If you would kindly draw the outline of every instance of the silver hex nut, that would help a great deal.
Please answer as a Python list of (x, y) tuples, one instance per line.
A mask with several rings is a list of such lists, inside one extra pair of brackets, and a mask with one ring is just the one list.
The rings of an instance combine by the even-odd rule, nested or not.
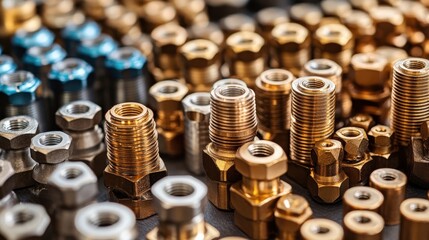
[(70, 155), (71, 149), (72, 138), (67, 134), (63, 132), (59, 131), (53, 131), (49, 132), (41, 133), (32, 138), (30, 147), (31, 157), (39, 163), (46, 164), (55, 164), (63, 162), (68, 159)]

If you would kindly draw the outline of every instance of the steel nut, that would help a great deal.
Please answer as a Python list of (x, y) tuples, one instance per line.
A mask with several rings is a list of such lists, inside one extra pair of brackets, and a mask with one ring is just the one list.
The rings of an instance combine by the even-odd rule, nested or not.
[(44, 164), (56, 164), (65, 161), (69, 158), (71, 150), (72, 142), (72, 138), (68, 135), (63, 132), (57, 131), (47, 132), (41, 133), (33, 137), (31, 140), (30, 150), (32, 158), (39, 163)]
[(38, 124), (37, 120), (31, 117), (21, 115), (23, 116), (17, 116), (6, 118), (0, 121), (0, 148), (6, 150), (10, 150), (21, 149), (29, 147), (31, 142), (32, 137), (37, 134), (38, 130)]
[(219, 47), (211, 41), (203, 39), (198, 39), (196, 40), (192, 40), (183, 45), (180, 49), (181, 57), (183, 61), (181, 62), (188, 66), (186, 67), (197, 68), (202, 68), (207, 67), (218, 61), (219, 61), (220, 55)]
[(193, 121), (202, 122), (207, 121), (210, 117), (210, 95), (209, 93), (201, 92), (197, 92), (199, 93), (194, 93), (189, 95), (182, 100), (182, 104), (185, 115), (189, 120)]
[(203, 164), (207, 177), (211, 180), (215, 181), (228, 182), (226, 181), (235, 182), (240, 180), (241, 176), (236, 169), (234, 164), (235, 156), (235, 152), (231, 152), (225, 153), (221, 157), (213, 148), (212, 143), (209, 143), (203, 151)]
[(311, 209), (307, 200), (303, 197), (299, 195), (293, 194), (289, 194), (282, 197), (278, 200), (275, 211), (275, 221), (278, 228), (280, 232), (289, 234), (295, 236), (297, 236), (300, 228), (303, 223), (307, 220), (312, 217), (313, 213)]
[(64, 130), (77, 131), (82, 131), (90, 129), (99, 124), (102, 119), (102, 114), (101, 107), (89, 101), (75, 101), (65, 105), (60, 108), (56, 113), (56, 123), (60, 128)]
[(343, 144), (345, 155), (346, 160), (353, 158), (352, 160), (357, 157), (361, 158), (367, 150), (369, 145), (368, 137), (365, 132), (362, 128), (352, 127), (345, 127), (340, 129), (335, 133), (334, 138), (338, 140)]
[(188, 88), (183, 84), (177, 81), (169, 80), (165, 80), (167, 81), (162, 81), (155, 84), (150, 88), (149, 92), (151, 96), (151, 106), (157, 110), (158, 112), (163, 111), (181, 111), (181, 102), (188, 92)]
[(14, 180), (13, 182), (13, 177), (15, 174), (15, 172), (10, 162), (6, 161), (0, 160), (0, 199), (8, 195), (14, 189), (15, 185)]
[(354, 83), (359, 86), (363, 88), (383, 88), (385, 84), (389, 77), (388, 69), (390, 65), (386, 59), (380, 55), (373, 53), (359, 53), (352, 56), (351, 63), (352, 73), (354, 77)]
[(230, 57), (232, 59), (239, 59), (240, 61), (249, 62), (259, 58), (264, 57), (265, 53), (264, 48), (265, 42), (263, 38), (259, 34), (252, 32), (246, 32), (238, 32), (233, 34), (227, 38), (226, 42), (227, 48), (226, 52)]
[(309, 191), (312, 196), (317, 200), (324, 203), (333, 203), (340, 200), (345, 192), (349, 187), (349, 180), (343, 172), (338, 175), (336, 181), (320, 181), (316, 175), (312, 172), (308, 180), (307, 185)]
[(51, 175), (49, 178), (48, 183), (55, 190), (56, 196), (57, 194), (58, 203), (65, 207), (77, 207), (89, 202), (96, 198), (98, 191), (97, 178), (89, 167), (83, 163), (79, 162), (65, 162), (58, 167)]

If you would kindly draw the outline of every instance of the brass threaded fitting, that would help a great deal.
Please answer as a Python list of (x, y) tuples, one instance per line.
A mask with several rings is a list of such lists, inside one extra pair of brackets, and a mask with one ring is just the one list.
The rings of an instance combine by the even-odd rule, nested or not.
[(368, 132), (375, 124), (375, 122), (372, 116), (371, 115), (359, 113), (353, 116), (348, 119), (348, 126), (352, 127), (356, 127), (364, 129), (365, 132)]
[(257, 25), (254, 19), (248, 15), (246, 14), (238, 13), (234, 13), (236, 14), (231, 14), (219, 20), (219, 24), (225, 35), (227, 37), (237, 32), (243, 31), (254, 32), (257, 30)]
[(356, 186), (351, 188), (350, 188), (344, 193), (343, 198), (343, 216), (352, 211), (357, 210), (364, 210), (373, 211), (379, 213), (384, 200), (384, 197), (381, 192), (374, 188), (366, 186)]
[(393, 76), (391, 102), (391, 122), (390, 126), (396, 133), (394, 143), (402, 147), (406, 147), (410, 141), (410, 137), (419, 135), (422, 122), (429, 120), (429, 96), (426, 89), (429, 89), (429, 60), (420, 58), (407, 58), (396, 62), (393, 67)]
[(142, 26), (145, 32), (149, 33), (155, 29), (155, 28), (164, 24), (171, 23), (178, 23), (177, 18), (177, 12), (175, 8), (172, 3), (163, 1), (149, 1), (147, 3), (137, 7), (139, 16), (141, 18), (143, 23)]
[(327, 59), (313, 59), (305, 63), (300, 74), (302, 76), (314, 76), (323, 77), (328, 79), (332, 81), (335, 85), (335, 90), (336, 94), (337, 94), (341, 93), (342, 85), (342, 68), (335, 62), (331, 60)]
[(402, 48), (406, 44), (407, 40), (405, 34), (405, 20), (400, 10), (394, 7), (388, 6), (378, 6), (373, 8), (368, 12), (373, 20), (376, 31), (374, 37), (379, 45), (388, 45)]
[(356, 210), (352, 211), (345, 215), (343, 220), (344, 234), (345, 239), (356, 240), (382, 240), (383, 236), (384, 222), (383, 218), (377, 213), (375, 212), (363, 210)]
[(172, 3), (178, 13), (180, 17), (181, 22), (186, 26), (190, 26), (198, 24), (207, 24), (209, 21), (209, 17), (206, 10), (206, 4), (204, 0), (171, 0)]
[(289, 22), (289, 17), (287, 13), (283, 8), (277, 7), (269, 7), (267, 8), (261, 9), (261, 10), (257, 12), (255, 17), (257, 21), (257, 23), (260, 29), (261, 33), (267, 41), (270, 39), (271, 32), (273, 28), (282, 23)]
[(10, 36), (14, 34), (17, 30), (24, 27), (25, 28), (29, 27), (28, 30), (33, 29), (35, 30), (41, 27), (42, 23), (40, 17), (36, 15), (36, 5), (34, 1), (26, 0), (24, 1), (10, 1), (3, 3), (0, 9), (0, 27), (1, 31), (0, 35), (5, 36)]
[(344, 232), (342, 226), (332, 220), (320, 218), (315, 218), (306, 221), (301, 227), (300, 230), (301, 238), (304, 240), (342, 240), (344, 236)]
[(291, 161), (295, 161), (307, 166), (311, 166), (310, 158), (312, 149), (315, 142), (329, 138), (334, 133), (335, 115), (335, 86), (332, 81), (321, 77), (301, 77), (292, 82), (291, 117)]
[(400, 206), (401, 217), (400, 234), (400, 240), (417, 240), (422, 239), (423, 236), (429, 236), (429, 201), (425, 199), (417, 198), (410, 198), (403, 201)]
[(395, 169), (399, 168), (399, 164), (398, 147), (394, 145), (394, 139), (395, 133), (390, 127), (382, 125), (377, 125), (372, 127), (368, 133), (370, 151), (370, 155), (371, 155), (375, 162), (375, 169), (382, 168), (395, 168)]
[(375, 40), (372, 38), (375, 32), (375, 28), (373, 24), (373, 21), (369, 14), (363, 11), (357, 10), (353, 10), (341, 17), (341, 22), (354, 34), (355, 42), (355, 53), (368, 52), (372, 52), (375, 50), (376, 46)]
[(290, 16), (292, 21), (302, 25), (306, 27), (308, 29), (313, 32), (318, 26), (323, 17), (323, 13), (321, 9), (318, 5), (310, 3), (296, 3), (298, 4), (293, 4), (290, 9)]

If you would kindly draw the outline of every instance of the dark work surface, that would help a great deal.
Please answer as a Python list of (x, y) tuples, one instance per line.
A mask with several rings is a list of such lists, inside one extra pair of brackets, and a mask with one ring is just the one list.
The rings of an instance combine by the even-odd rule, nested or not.
[[(215, 227), (220, 231), (222, 237), (227, 236), (245, 236), (233, 223), (233, 213), (224, 211), (217, 210), (213, 205), (208, 204), (205, 214), (206, 221)], [(315, 218), (327, 218), (335, 221), (341, 224), (342, 218), (342, 202), (330, 205), (324, 204), (320, 204), (312, 200), (306, 190), (287, 178), (284, 179), (293, 186), (293, 193), (301, 195), (305, 197), (310, 202)], [(190, 173), (185, 168), (183, 160), (167, 159), (164, 158), (168, 169), (169, 175), (186, 175)], [(140, 233), (140, 239), (144, 239), (147, 232), (156, 227), (158, 220), (156, 215), (147, 219), (138, 221), (138, 226)], [(421, 189), (408, 184), (407, 189), (406, 198), (410, 198), (414, 197), (421, 198), (426, 198), (426, 190)], [(389, 226), (385, 227), (384, 236), (384, 240), (394, 240), (398, 239), (399, 229), (399, 225), (394, 226)], [(17, 191), (21, 201), (26, 202), (36, 202), (36, 200), (29, 189), (26, 189)], [(107, 201), (108, 197), (106, 190), (101, 179), (99, 183), (100, 194), (98, 198), (99, 201)], [(200, 180), (204, 181), (204, 176), (197, 176)]]

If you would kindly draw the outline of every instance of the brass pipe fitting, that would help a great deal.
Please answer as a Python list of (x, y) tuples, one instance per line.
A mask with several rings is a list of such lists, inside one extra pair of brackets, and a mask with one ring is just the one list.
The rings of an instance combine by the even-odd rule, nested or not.
[(220, 70), (221, 66), (221, 53), (219, 47), (214, 43), (208, 40), (200, 39), (192, 40), (183, 45), (180, 49), (181, 66), (183, 77), (192, 92), (196, 92), (201, 91), (206, 92), (210, 90), (214, 82), (221, 78)]
[(394, 140), (394, 131), (387, 126), (381, 125), (377, 125), (373, 127), (368, 133), (370, 154), (373, 159), (374, 159), (375, 163), (375, 169), (382, 168), (392, 168), (396, 169), (399, 168), (399, 163), (398, 148), (393, 144)]
[(354, 39), (355, 43), (354, 52), (359, 53), (374, 52), (376, 48), (376, 43), (373, 37), (375, 33), (375, 28), (373, 24), (373, 21), (369, 14), (363, 11), (357, 10), (352, 10), (346, 14), (341, 17), (341, 21), (354, 35)]
[(347, 1), (326, 0), (320, 1), (320, 5), (325, 17), (339, 18), (340, 19), (345, 16), (349, 14), (352, 10), (352, 8), (351, 4)]
[(271, 224), (274, 220), (274, 212), (276, 204), (279, 198), (290, 193), (293, 187), (279, 178), (287, 172), (287, 156), (281, 147), (277, 144), (273, 142), (264, 140), (256, 140), (243, 145), (237, 150), (235, 162), (236, 170), (244, 176), (241, 181), (236, 183), (231, 186), (231, 206), (235, 209), (234, 216), (234, 224), (244, 232), (252, 239), (268, 239), (271, 232)]
[[(141, 20), (141, 25), (145, 33), (150, 33), (156, 28), (161, 25), (171, 23), (178, 24), (177, 18), (178, 12), (174, 5), (174, 1), (167, 2), (165, 1), (149, 1), (146, 3), (140, 4), (137, 6), (130, 6), (129, 9), (132, 10), (137, 10), (137, 14), (138, 14)], [(189, 5), (186, 6), (190, 7)]]
[(191, 26), (188, 28), (189, 38), (192, 39), (203, 39), (211, 41), (216, 44), (221, 48), (223, 47), (225, 38), (224, 34), (217, 23), (211, 22), (210, 22), (206, 24), (205, 23), (201, 24), (195, 24)]
[(220, 232), (204, 220), (204, 210), (207, 204), (207, 188), (205, 184), (194, 177), (188, 176), (169, 176), (162, 179), (153, 185), (152, 190), (154, 197), (154, 205), (159, 217), (159, 225), (146, 235), (147, 239), (152, 240), (162, 239), (179, 240), (194, 240), (198, 239), (205, 240), (209, 240), (214, 239), (220, 236)]
[(316, 142), (311, 152), (311, 158), (314, 169), (312, 169), (307, 183), (307, 187), (312, 197), (317, 201), (325, 203), (333, 203), (339, 201), (349, 186), (349, 179), (341, 168), (341, 166), (344, 155), (343, 147), (339, 141), (331, 139), (327, 139)]
[(172, 156), (177, 156), (183, 154), (184, 150), (184, 114), (183, 114), (181, 102), (188, 92), (188, 88), (183, 84), (177, 81), (167, 80), (154, 84), (149, 90), (152, 109), (156, 109), (157, 118), (156, 116), (156, 123), (158, 135), (159, 149), (161, 154)]
[(370, 174), (374, 170), (375, 164), (369, 152), (368, 145), (369, 147), (369, 141), (366, 133), (362, 128), (352, 127), (345, 127), (336, 131), (334, 138), (340, 141), (343, 145), (345, 154), (344, 155), (344, 159), (342, 165), (343, 170), (349, 178), (351, 187), (358, 185), (364, 185), (368, 182)]
[(394, 169), (388, 168), (382, 168), (376, 170), (371, 173), (370, 180), (370, 186), (378, 190), (382, 193), (384, 197), (384, 201), (381, 208), (380, 213), (383, 217), (386, 225), (394, 225), (399, 224), (400, 220), (400, 212), (399, 207), (401, 203), (405, 197), (405, 191), (407, 180), (406, 175), (399, 171)]
[(48, 0), (44, 1), (42, 10), (41, 15), (43, 24), (51, 29), (55, 32), (58, 33), (65, 27), (69, 24), (79, 24), (85, 22), (85, 17), (83, 13), (77, 9), (73, 0)]
[(342, 67), (343, 73), (348, 73), (349, 66), (353, 52), (354, 46), (353, 35), (351, 31), (345, 26), (340, 24), (331, 23), (333, 24), (326, 24), (319, 27), (315, 32), (313, 41), (314, 47), (314, 58), (324, 58), (332, 60)]
[(363, 129), (365, 132), (369, 132), (374, 125), (375, 127), (375, 122), (372, 116), (367, 114), (359, 113), (353, 116), (348, 119), (348, 126), (351, 127), (355, 127)]
[(429, 166), (429, 162), (427, 158), (429, 155), (429, 121), (424, 121), (421, 126), (421, 136), (411, 137), (410, 145), (408, 149), (410, 151), (407, 155), (407, 174), (409, 178), (412, 182), (425, 188), (429, 182), (429, 177), (427, 173)]
[(311, 208), (307, 200), (303, 197), (299, 195), (293, 194), (289, 194), (281, 197), (278, 201), (274, 212), (276, 225), (279, 232), (279, 236), (278, 236), (280, 240), (294, 240), (298, 238), (300, 234), (299, 233), (300, 228), (303, 223), (312, 217), (313, 213)]
[(310, 33), (305, 27), (296, 23), (283, 23), (275, 26), (271, 32), (270, 41), (271, 50), (272, 57), (270, 65), (273, 67), (277, 67), (287, 69), (292, 72), (296, 76), (298, 76), (301, 69), (304, 65), (310, 58), (311, 51), (310, 47), (311, 43)]
[(389, 6), (378, 6), (373, 8), (368, 12), (373, 20), (376, 31), (374, 37), (376, 40), (378, 45), (387, 45), (400, 48), (403, 48), (407, 42), (405, 31), (405, 21), (403, 16), (401, 12), (397, 8)]
[(2, 4), (0, 8), (0, 36), (3, 38), (12, 36), (18, 29), (30, 27), (28, 30), (32, 29), (37, 30), (41, 25), (41, 21), (40, 17), (36, 15), (36, 5), (34, 1), (28, 0), (22, 1), (12, 1)]
[(343, 198), (343, 216), (352, 211), (357, 210), (365, 210), (380, 213), (381, 207), (384, 201), (383, 194), (379, 191), (377, 189), (365, 186), (356, 186), (349, 189), (344, 193)]
[(296, 79), (291, 72), (281, 69), (271, 69), (263, 72), (256, 80), (255, 95), (256, 93), (256, 109), (258, 120), (258, 130), (259, 134), (263, 140), (270, 140), (280, 145), (288, 155), (289, 151), (289, 148), (291, 104), (290, 98), (291, 92), (291, 82)]
[(400, 234), (400, 240), (417, 240), (429, 236), (429, 201), (425, 199), (415, 198), (410, 198), (403, 201), (400, 206), (401, 217)]
[(139, 36), (141, 33), (137, 14), (128, 9), (121, 5), (115, 4), (105, 9), (106, 18), (104, 22), (105, 27), (107, 33), (115, 39), (119, 41), (122, 37), (126, 35), (135, 36)]
[(219, 20), (219, 24), (226, 38), (235, 33), (244, 31), (247, 32), (256, 32), (257, 28), (257, 24), (253, 18), (246, 14), (238, 13), (234, 13), (236, 14), (231, 14)]
[(413, 136), (417, 136), (422, 122), (429, 119), (429, 111), (426, 110), (429, 103), (429, 96), (424, 89), (429, 88), (429, 60), (420, 58), (407, 58), (396, 62), (393, 67), (393, 76), (391, 100), (392, 101), (391, 112), (391, 122), (390, 127), (396, 132), (395, 139), (395, 143), (401, 147), (405, 147), (409, 145), (410, 139)]
[(230, 209), (230, 197), (229, 188), (232, 183), (240, 180), (240, 175), (235, 168), (234, 161), (236, 161), (236, 152), (239, 147), (248, 142), (253, 141), (257, 131), (257, 122), (255, 100), (254, 92), (245, 86), (234, 84), (223, 84), (211, 91), (211, 97), (210, 101), (211, 107), (211, 114), (209, 126), (209, 137), (211, 142), (205, 148), (203, 154), (203, 164), (208, 180), (209, 191), (208, 196), (209, 201), (218, 208), (225, 210)]
[(166, 176), (167, 171), (163, 162), (159, 155), (156, 127), (152, 111), (143, 105), (138, 103), (128, 102), (115, 105), (105, 114), (105, 139), (107, 150), (108, 165), (104, 172), (104, 183), (109, 188), (111, 199), (128, 207), (133, 211), (138, 219), (147, 218), (155, 213), (152, 207), (152, 195), (149, 188), (158, 180)]
[(315, 142), (329, 138), (334, 133), (335, 115), (335, 86), (332, 81), (325, 78), (317, 77), (302, 77), (292, 81), (291, 110), (291, 135), (290, 139), (291, 161), (289, 161), (289, 176), (302, 186), (307, 186), (307, 177), (310, 173), (311, 161), (311, 151)]
[(116, 4), (116, 0), (82, 0), (82, 9), (86, 15), (98, 22), (102, 22), (106, 20), (106, 9)]
[(320, 23), (323, 17), (323, 13), (319, 6), (315, 4), (309, 3), (296, 3), (298, 4), (293, 4), (290, 9), (290, 15), (292, 22), (295, 22), (302, 25), (307, 29), (312, 32), (314, 32)]
[(213, 90), (220, 86), (225, 85), (239, 85), (243, 87), (247, 87), (246, 83), (243, 81), (238, 79), (232, 78), (225, 78), (227, 79), (222, 79), (217, 81), (213, 84), (212, 89)]
[(341, 226), (337, 223), (328, 219), (317, 218), (311, 219), (306, 221), (301, 227), (300, 232), (302, 240), (343, 240), (344, 232)]
[(191, 26), (197, 24), (208, 24), (209, 22), (209, 17), (206, 10), (206, 4), (204, 0), (172, 0), (172, 4), (175, 8), (179, 16), (180, 22), (182, 23), (181, 25), (187, 26)]
[(345, 215), (343, 220), (344, 234), (344, 238), (348, 240), (382, 240), (383, 234), (384, 225), (384, 221), (382, 217), (378, 213), (370, 211), (362, 210), (357, 210), (349, 212)]
[(276, 26), (280, 24), (289, 22), (289, 17), (287, 13), (283, 8), (277, 7), (270, 7), (259, 10), (256, 14), (255, 17), (262, 36), (264, 37), (265, 41), (269, 41), (271, 37), (271, 32)]

